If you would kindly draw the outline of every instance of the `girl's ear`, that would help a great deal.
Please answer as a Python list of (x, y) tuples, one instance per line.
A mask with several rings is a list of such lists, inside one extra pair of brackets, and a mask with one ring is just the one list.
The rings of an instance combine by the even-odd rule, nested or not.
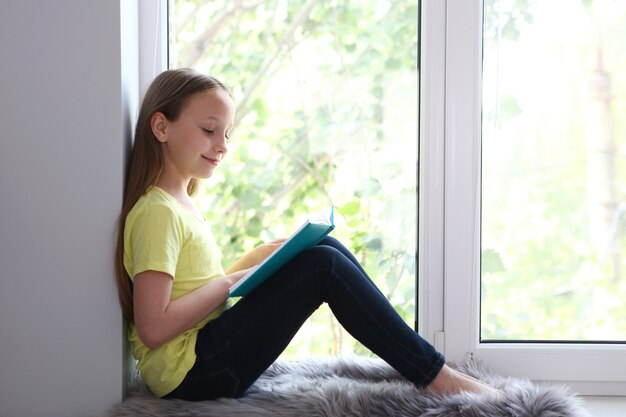
[(164, 114), (160, 112), (155, 112), (151, 117), (150, 124), (151, 122), (151, 128), (154, 135), (159, 142), (163, 143), (167, 142), (167, 129), (168, 121)]

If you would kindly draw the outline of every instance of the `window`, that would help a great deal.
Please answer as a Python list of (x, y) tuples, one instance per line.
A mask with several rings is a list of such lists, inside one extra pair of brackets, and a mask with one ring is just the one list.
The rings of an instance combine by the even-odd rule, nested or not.
[(600, 0), (587, 2), (550, 0), (541, 2), (485, 0), (482, 149), (482, 281), (481, 340), (610, 341), (626, 341), (626, 247), (624, 213), (626, 194), (624, 187), (626, 128), (623, 118), (616, 116), (626, 113), (626, 73), (626, 6), (621, 2)]
[[(260, 242), (287, 235), (299, 224), (303, 215), (319, 212), (329, 204), (335, 205), (338, 226), (333, 233), (349, 247), (405, 320), (412, 325), (415, 321), (416, 200), (418, 85), (417, 61), (418, 23), (418, 0), (379, 0), (330, 2), (283, 0), (251, 1), (201, 1), (178, 0), (170, 2), (169, 67), (192, 67), (220, 78), (231, 90), (238, 108), (228, 160), (201, 191), (201, 202), (224, 254), (224, 265), (228, 264)], [(316, 354), (366, 353), (335, 322), (329, 311), (323, 308), (310, 319), (286, 352), (287, 357)]]
[(619, 181), (621, 173), (620, 141), (624, 139), (623, 121), (616, 117), (624, 109), (624, 5), (615, 1), (515, 1), (475, 0), (457, 3), (447, 10), (446, 68), (445, 295), (445, 352), (454, 360), (470, 355), (505, 373), (534, 379), (566, 382), (584, 394), (625, 394), (625, 370), (623, 282), (615, 276), (622, 266), (623, 240)]

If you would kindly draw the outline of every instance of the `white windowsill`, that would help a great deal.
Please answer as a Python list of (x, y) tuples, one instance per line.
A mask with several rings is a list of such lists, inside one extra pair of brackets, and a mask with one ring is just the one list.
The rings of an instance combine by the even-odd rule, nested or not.
[(583, 398), (585, 402), (585, 408), (590, 412), (593, 417), (622, 417), (626, 415), (626, 397), (598, 396), (584, 396)]

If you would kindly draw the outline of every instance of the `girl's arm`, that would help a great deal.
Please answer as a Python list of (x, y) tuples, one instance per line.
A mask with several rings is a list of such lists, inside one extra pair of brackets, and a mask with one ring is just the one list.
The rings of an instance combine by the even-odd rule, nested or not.
[(133, 287), (134, 321), (139, 337), (148, 348), (153, 349), (158, 347), (194, 326), (224, 303), (228, 295), (230, 286), (236, 282), (247, 273), (249, 269), (244, 269), (207, 283), (194, 291), (174, 300), (170, 301), (173, 279), (169, 274), (151, 270), (140, 273), (135, 276)]
[(257, 265), (282, 245), (286, 239), (279, 239), (259, 245), (249, 252), (244, 255), (226, 270), (226, 274), (230, 274), (245, 269), (251, 268)]

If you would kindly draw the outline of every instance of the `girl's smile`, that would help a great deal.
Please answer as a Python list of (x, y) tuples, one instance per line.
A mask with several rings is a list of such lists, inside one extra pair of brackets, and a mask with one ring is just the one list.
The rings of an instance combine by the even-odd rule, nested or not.
[(208, 161), (210, 163), (216, 166), (219, 164), (221, 157), (220, 159), (208, 157), (203, 155), (202, 157)]

